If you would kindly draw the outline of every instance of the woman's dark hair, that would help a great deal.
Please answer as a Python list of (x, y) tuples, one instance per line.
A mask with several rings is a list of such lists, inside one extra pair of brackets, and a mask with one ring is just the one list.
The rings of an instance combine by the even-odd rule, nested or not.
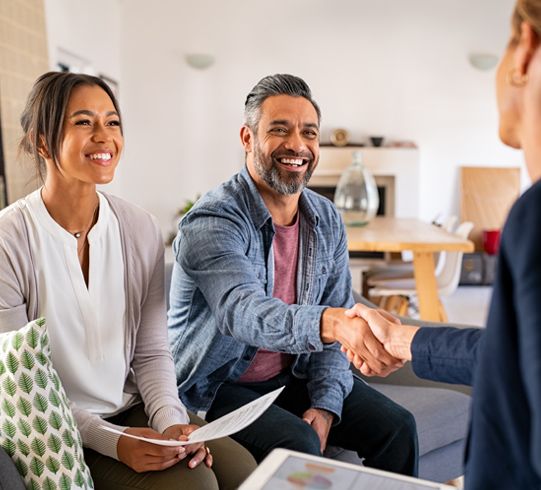
[[(63, 126), (67, 104), (73, 89), (80, 85), (99, 86), (110, 96), (121, 123), (121, 115), (117, 100), (110, 87), (101, 78), (89, 75), (64, 72), (48, 72), (38, 78), (30, 92), (24, 109), (20, 117), (20, 121), (24, 134), (19, 145), (19, 154), (24, 152), (32, 158), (36, 166), (38, 177), (43, 178), (45, 163), (40, 154), (40, 148), (45, 146), (54, 165), (57, 169), (61, 166), (59, 161), (60, 147), (62, 142)], [(122, 132), (122, 122), (120, 128)]]

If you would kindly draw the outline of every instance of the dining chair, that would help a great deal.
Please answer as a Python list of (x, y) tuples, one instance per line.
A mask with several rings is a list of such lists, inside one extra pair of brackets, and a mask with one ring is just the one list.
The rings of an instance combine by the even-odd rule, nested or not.
[[(391, 277), (381, 277), (377, 279), (371, 278), (368, 283), (373, 286), (368, 289), (368, 296), (381, 307), (399, 315), (406, 315), (412, 299), (416, 296), (416, 289), (415, 280), (413, 276)], [(435, 273), (439, 298), (452, 294), (456, 289), (460, 280), (463, 252), (443, 252), (439, 254), (439, 259), (435, 269)], [(456, 229), (454, 234), (461, 238), (466, 239), (475, 225), (471, 222), (463, 222)], [(439, 304), (439, 321), (447, 322), (447, 316), (440, 299)]]
[[(414, 279), (413, 264), (413, 254), (411, 254), (411, 258), (407, 258), (402, 251), (402, 263), (388, 265), (370, 269), (364, 273), (363, 280), (363, 293), (367, 297), (369, 288), (377, 286), (380, 281), (385, 280), (410, 279)], [(431, 222), (436, 226), (441, 226), (441, 228), (450, 233), (454, 232), (455, 226), (458, 219), (456, 215), (450, 215), (441, 225), (436, 218)], [(436, 265), (435, 274), (438, 275), (445, 262), (445, 253), (437, 252), (434, 255), (434, 262)], [(437, 218), (439, 218), (439, 213)]]

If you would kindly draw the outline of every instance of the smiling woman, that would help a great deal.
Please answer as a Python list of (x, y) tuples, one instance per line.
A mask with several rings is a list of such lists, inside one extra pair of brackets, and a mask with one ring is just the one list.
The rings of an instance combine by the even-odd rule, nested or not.
[(123, 147), (123, 139), (119, 115), (107, 93), (99, 86), (80, 85), (74, 88), (68, 102), (62, 130), (62, 144), (60, 148), (59, 160), (64, 163), (61, 168), (62, 172), (48, 172), (46, 184), (44, 191), (49, 191), (52, 185), (62, 185), (68, 183), (77, 187), (78, 192), (90, 185), (109, 183), (113, 179), (115, 170), (118, 164)]
[[(190, 415), (178, 397), (175, 375), (167, 337), (164, 285), (163, 241), (155, 218), (139, 208), (117, 198), (97, 191), (96, 185), (112, 181), (123, 150), (123, 137), (121, 113), (113, 93), (102, 79), (86, 75), (50, 72), (39, 78), (31, 92), (21, 118), (24, 134), (19, 150), (33, 156), (37, 171), (45, 178), (43, 187), (0, 212), (0, 333), (20, 330), (30, 321), (43, 317), (47, 319), (47, 331), (52, 361), (64, 388), (81, 435), (85, 458), (96, 489), (123, 488), (170, 489), (209, 488), (236, 488), (255, 465), (251, 456), (233, 441), (227, 439), (207, 447), (203, 443), (166, 448), (106, 431), (104, 426), (147, 438), (184, 440), (202, 421)], [(212, 470), (213, 454), (219, 461)]]

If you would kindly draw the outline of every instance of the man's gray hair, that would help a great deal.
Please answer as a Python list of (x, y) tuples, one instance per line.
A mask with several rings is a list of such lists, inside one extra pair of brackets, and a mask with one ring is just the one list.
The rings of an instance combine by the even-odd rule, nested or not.
[(321, 118), (321, 112), (319, 106), (312, 98), (311, 90), (304, 80), (298, 77), (287, 74), (278, 74), (265, 77), (259, 81), (248, 95), (245, 102), (244, 123), (256, 134), (261, 114), (261, 107), (264, 101), (269, 97), (279, 95), (288, 95), (294, 97), (303, 97), (311, 103), (316, 111), (319, 125)]

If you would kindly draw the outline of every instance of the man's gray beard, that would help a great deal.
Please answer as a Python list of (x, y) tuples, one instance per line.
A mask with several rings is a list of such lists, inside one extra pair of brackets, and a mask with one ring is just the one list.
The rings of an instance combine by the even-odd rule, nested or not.
[(271, 188), (284, 195), (292, 195), (301, 192), (307, 185), (316, 166), (314, 161), (311, 162), (303, 175), (292, 173), (290, 174), (292, 178), (289, 182), (283, 181), (279, 170), (271, 156), (270, 159), (270, 166), (266, 168), (262, 163), (265, 159), (260, 150), (257, 144), (254, 159), (254, 166), (257, 173)]

